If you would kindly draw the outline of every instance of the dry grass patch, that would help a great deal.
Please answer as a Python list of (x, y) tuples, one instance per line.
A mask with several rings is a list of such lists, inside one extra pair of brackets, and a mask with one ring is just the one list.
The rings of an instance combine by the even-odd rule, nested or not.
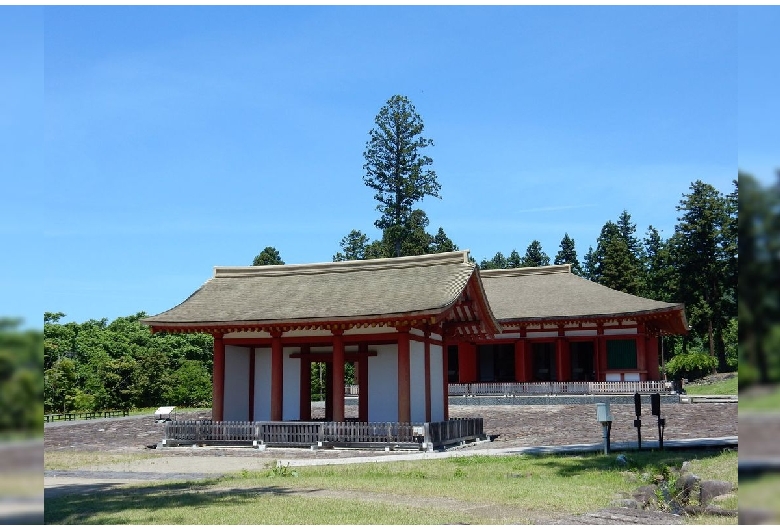
[(144, 453), (119, 453), (72, 451), (44, 451), (44, 470), (96, 470), (105, 465), (121, 463), (134, 462), (162, 457), (165, 455)]

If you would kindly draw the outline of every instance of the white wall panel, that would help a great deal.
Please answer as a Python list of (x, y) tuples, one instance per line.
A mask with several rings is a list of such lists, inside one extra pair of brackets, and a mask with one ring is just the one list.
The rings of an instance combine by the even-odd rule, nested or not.
[(283, 421), (300, 420), (300, 359), (294, 358), (290, 358), (290, 354), (300, 351), (300, 348), (284, 348), (283, 377)]
[(443, 365), (442, 357), (443, 347), (436, 345), (431, 345), (430, 357), (431, 403), (431, 422), (444, 421), (444, 411), (443, 394), (444, 390), (443, 386), (444, 382)]
[(619, 328), (617, 329), (604, 329), (604, 336), (608, 335), (612, 336), (619, 335), (633, 335), (637, 333), (637, 328)]
[(541, 338), (558, 337), (558, 331), (542, 331), (538, 332), (527, 332), (527, 338)]
[(425, 347), (424, 343), (416, 341), (411, 341), (410, 348), (410, 395), (411, 413), (410, 418), (412, 422), (425, 422), (425, 384), (424, 353)]
[(567, 337), (586, 336), (597, 336), (597, 330), (568, 330), (564, 333)]
[(254, 421), (270, 421), (270, 407), (271, 367), (271, 352), (270, 348), (256, 348), (255, 352), (256, 356), (255, 367), (255, 386), (254, 391), (255, 395), (254, 406)]
[(225, 349), (225, 373), (223, 421), (247, 421), (249, 417), (249, 348), (227, 345)]
[(383, 421), (397, 421), (398, 417), (397, 358), (397, 346), (392, 344), (376, 346), (377, 356), (368, 357), (369, 401), (368, 420), (372, 422)]

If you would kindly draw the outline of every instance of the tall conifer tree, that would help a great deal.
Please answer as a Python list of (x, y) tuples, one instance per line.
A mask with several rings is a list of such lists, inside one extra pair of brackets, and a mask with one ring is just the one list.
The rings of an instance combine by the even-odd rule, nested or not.
[(583, 273), (582, 268), (577, 257), (574, 240), (566, 232), (560, 244), (560, 249), (556, 255), (553, 263), (557, 265), (564, 264), (570, 264), (572, 272), (582, 277)]
[(371, 129), (364, 156), (365, 184), (376, 191), (374, 198), (379, 202), (376, 209), (382, 214), (374, 225), (382, 230), (396, 256), (402, 255), (403, 239), (409, 234), (408, 228), (413, 211), (413, 205), (427, 196), (440, 198), (440, 185), (435, 172), (427, 167), (433, 162), (430, 157), (421, 153), (423, 149), (433, 145), (433, 141), (422, 136), (424, 125), (414, 106), (406, 96), (395, 95), (386, 102), (375, 119), (375, 128)]

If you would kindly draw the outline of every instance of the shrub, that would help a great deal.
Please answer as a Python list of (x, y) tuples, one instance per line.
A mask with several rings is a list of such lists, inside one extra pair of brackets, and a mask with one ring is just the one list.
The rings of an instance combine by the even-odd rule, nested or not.
[(716, 358), (706, 353), (699, 351), (678, 354), (666, 363), (666, 371), (675, 379), (685, 378), (691, 380), (698, 379), (714, 371), (718, 363)]

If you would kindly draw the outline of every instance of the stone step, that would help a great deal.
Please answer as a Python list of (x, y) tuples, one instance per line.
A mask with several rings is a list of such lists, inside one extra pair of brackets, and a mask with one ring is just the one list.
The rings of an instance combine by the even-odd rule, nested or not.
[(680, 395), (680, 403), (738, 403), (738, 395)]

